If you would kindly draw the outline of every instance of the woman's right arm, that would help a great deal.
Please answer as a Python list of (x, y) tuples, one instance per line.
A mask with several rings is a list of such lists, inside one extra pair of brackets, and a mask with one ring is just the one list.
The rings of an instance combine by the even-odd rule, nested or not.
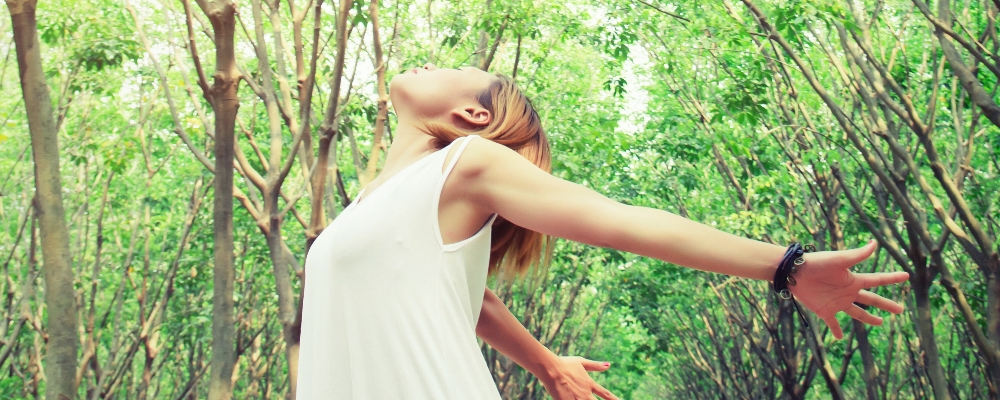
[(483, 305), (476, 329), (477, 335), (494, 348), (537, 377), (554, 400), (585, 398), (591, 398), (592, 393), (606, 400), (617, 400), (618, 398), (595, 382), (586, 371), (606, 371), (611, 365), (576, 357), (558, 357), (533, 337), (513, 315), (499, 297), (487, 288), (484, 293)]

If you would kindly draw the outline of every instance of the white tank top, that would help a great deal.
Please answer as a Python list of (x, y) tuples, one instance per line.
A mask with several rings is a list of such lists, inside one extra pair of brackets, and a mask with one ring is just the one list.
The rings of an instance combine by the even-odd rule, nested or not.
[[(307, 255), (297, 392), (297, 399), (500, 399), (498, 391), (478, 346), (475, 332), (486, 284), (492, 224), (496, 214), (474, 235), (454, 244), (443, 244), (438, 223), (438, 205), (443, 184), (471, 138), (460, 139), (404, 168), (362, 199), (360, 194), (316, 239)], [(442, 169), (449, 148), (458, 143), (459, 147), (443, 174)]]

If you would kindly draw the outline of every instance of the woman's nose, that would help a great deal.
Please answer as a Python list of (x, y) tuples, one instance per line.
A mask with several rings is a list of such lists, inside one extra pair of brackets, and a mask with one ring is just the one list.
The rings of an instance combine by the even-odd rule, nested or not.
[(434, 70), (439, 69), (432, 63), (426, 63), (425, 65), (424, 63), (423, 69), (428, 70)]

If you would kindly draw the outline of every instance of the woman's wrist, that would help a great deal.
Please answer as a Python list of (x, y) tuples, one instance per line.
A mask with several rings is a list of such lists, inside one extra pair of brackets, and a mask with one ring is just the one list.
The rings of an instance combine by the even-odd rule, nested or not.
[(559, 375), (561, 368), (561, 363), (560, 358), (548, 349), (543, 347), (545, 351), (538, 354), (538, 359), (534, 361), (530, 367), (525, 368), (543, 383), (550, 382), (557, 376)]

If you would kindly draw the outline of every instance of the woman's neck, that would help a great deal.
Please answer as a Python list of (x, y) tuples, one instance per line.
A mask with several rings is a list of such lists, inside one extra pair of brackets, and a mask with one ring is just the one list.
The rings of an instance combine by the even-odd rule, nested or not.
[(437, 150), (432, 143), (433, 137), (420, 130), (414, 124), (403, 121), (399, 121), (397, 125), (392, 144), (388, 148), (384, 165), (382, 169), (382, 173), (392, 174), (425, 156)]

